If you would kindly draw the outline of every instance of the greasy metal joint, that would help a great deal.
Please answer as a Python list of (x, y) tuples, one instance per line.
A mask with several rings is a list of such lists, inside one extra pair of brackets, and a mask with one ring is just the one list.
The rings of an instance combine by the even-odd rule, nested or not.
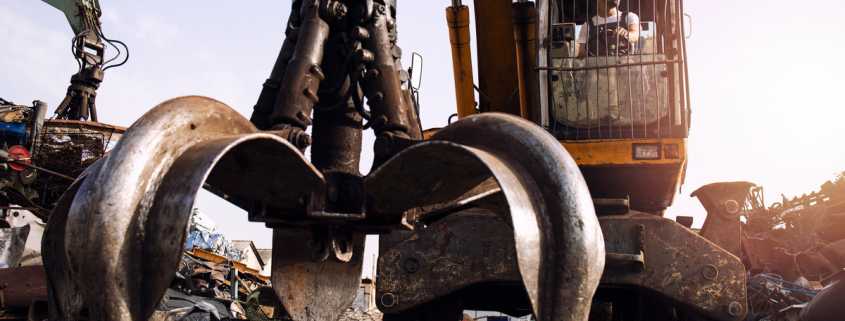
[(396, 296), (392, 293), (385, 293), (380, 296), (380, 301), (379, 301), (382, 307), (383, 306), (389, 308), (395, 306), (397, 302), (397, 300)]
[(735, 301), (730, 303), (728, 308), (728, 312), (731, 316), (738, 317), (742, 316), (744, 313), (744, 309), (742, 304), (738, 302)]

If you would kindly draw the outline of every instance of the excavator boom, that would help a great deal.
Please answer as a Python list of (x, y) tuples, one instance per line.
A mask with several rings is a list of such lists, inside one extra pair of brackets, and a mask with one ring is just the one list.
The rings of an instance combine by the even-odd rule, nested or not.
[(99, 20), (101, 13), (100, 5), (98, 0), (41, 0), (64, 13), (75, 35), (81, 34), (85, 30), (94, 30), (93, 35), (98, 37), (100, 26)]
[[(129, 57), (128, 47), (121, 41), (107, 38), (102, 32), (100, 18), (102, 12), (98, 0), (41, 0), (62, 12), (68, 21), (74, 34), (73, 41), (74, 55), (79, 65), (77, 73), (73, 75), (66, 96), (56, 109), (55, 114), (58, 119), (97, 121), (96, 92), (103, 80), (105, 70), (125, 64)], [(110, 46), (116, 51), (116, 55), (110, 58), (106, 57), (106, 46)]]

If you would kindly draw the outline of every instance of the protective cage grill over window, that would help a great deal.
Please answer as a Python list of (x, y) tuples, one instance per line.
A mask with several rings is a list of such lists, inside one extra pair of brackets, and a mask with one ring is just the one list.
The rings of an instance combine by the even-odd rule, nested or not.
[(689, 95), (686, 65), (685, 39), (683, 35), (683, 9), (681, 0), (564, 0), (550, 2), (550, 39), (547, 43), (549, 66), (545, 67), (550, 85), (549, 102), (550, 127), (555, 135), (564, 140), (644, 138), (683, 138), (687, 136), (689, 124)]

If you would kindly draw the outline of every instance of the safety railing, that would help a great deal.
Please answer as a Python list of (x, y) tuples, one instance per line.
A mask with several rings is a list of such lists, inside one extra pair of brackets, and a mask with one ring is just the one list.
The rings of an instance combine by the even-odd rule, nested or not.
[[(625, 32), (617, 33), (615, 29), (617, 25), (624, 25), (626, 21), (639, 21), (639, 16), (620, 10), (616, 17), (599, 18), (595, 15), (582, 24), (567, 22), (553, 24), (549, 66), (541, 68), (548, 71), (550, 87), (550, 128), (559, 138), (570, 140), (594, 139), (686, 137), (687, 107), (683, 56), (668, 49), (680, 47), (678, 43), (672, 44), (667, 31), (660, 29), (659, 21), (640, 21), (638, 29), (631, 41), (621, 40), (628, 31), (627, 25)], [(648, 7), (655, 11), (659, 6), (653, 4)], [(658, 13), (651, 13), (648, 17), (659, 17)]]

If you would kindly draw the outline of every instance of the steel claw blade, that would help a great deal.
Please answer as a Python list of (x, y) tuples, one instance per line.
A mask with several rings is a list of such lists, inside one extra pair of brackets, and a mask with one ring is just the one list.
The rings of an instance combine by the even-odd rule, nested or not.
[[(391, 213), (429, 208), (437, 204), (449, 204), (466, 197), (468, 193), (493, 176), (504, 196), (506, 207), (498, 209), (498, 214), (508, 217), (513, 229), (518, 266), (534, 312), (538, 320), (585, 321), (588, 317), (592, 297), (598, 285), (604, 265), (604, 242), (587, 187), (575, 163), (558, 141), (541, 128), (520, 118), (502, 114), (486, 113), (464, 119), (441, 130), (429, 141), (415, 145), (395, 156), (366, 179), (365, 186), (373, 203), (368, 204), (368, 211)], [(391, 285), (378, 284), (380, 292)], [(380, 264), (389, 260), (381, 259)]]
[[(48, 278), (62, 318), (73, 318), (84, 305), (91, 320), (148, 320), (174, 276), (182, 252), (188, 223), (197, 193), (206, 183), (242, 208), (295, 208), (300, 198), (325, 184), (324, 179), (290, 143), (274, 135), (259, 133), (251, 123), (226, 105), (208, 98), (192, 96), (174, 99), (161, 104), (146, 114), (128, 129), (121, 140), (108, 156), (90, 168), (78, 183), (78, 190), (68, 192), (51, 220), (45, 244)], [(271, 170), (279, 165), (289, 171)]]
[(354, 234), (351, 239), (352, 257), (349, 262), (340, 261), (330, 256), (326, 259), (316, 259), (314, 255), (316, 251), (320, 251), (320, 245), (310, 241), (314, 238), (313, 231), (307, 228), (303, 229), (285, 228), (287, 229), (275, 229), (273, 235), (273, 254), (272, 279), (274, 290), (282, 302), (287, 312), (294, 321), (314, 321), (337, 320), (341, 313), (352, 304), (359, 286), (363, 260), (364, 234)]

